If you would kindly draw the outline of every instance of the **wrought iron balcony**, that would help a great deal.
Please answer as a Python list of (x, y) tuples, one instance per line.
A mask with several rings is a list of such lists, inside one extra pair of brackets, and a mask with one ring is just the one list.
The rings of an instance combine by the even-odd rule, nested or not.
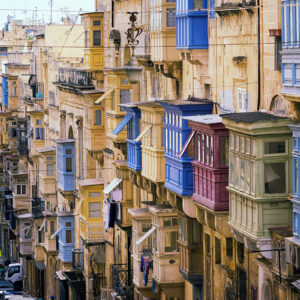
[(70, 86), (87, 88), (94, 89), (91, 78), (89, 77), (87, 72), (82, 70), (65, 68), (59, 68), (59, 73), (58, 84)]
[(127, 264), (126, 264), (114, 264), (110, 267), (112, 267), (111, 271), (112, 277), (112, 286), (115, 291), (116, 292), (121, 296), (128, 296), (133, 295), (132, 271), (128, 266)]
[(84, 268), (84, 261), (83, 250), (79, 248), (76, 248), (72, 250), (72, 262), (73, 270), (76, 271), (82, 271)]
[(37, 216), (41, 215), (42, 211), (42, 202), (41, 198), (32, 198), (32, 213), (34, 217), (39, 217)]

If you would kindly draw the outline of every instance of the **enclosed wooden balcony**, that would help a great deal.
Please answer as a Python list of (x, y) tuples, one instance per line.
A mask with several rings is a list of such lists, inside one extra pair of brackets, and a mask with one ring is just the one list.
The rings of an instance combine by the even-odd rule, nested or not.
[(284, 118), (269, 114), (260, 112), (254, 112), (252, 113), (241, 113), (222, 115), (223, 121), (226, 128), (230, 130), (229, 155), (229, 184), (228, 188), (229, 194), (230, 207), (229, 223), (234, 231), (235, 237), (241, 241), (246, 238), (248, 247), (260, 247), (260, 240), (264, 240), (264, 245), (271, 243), (269, 227), (278, 227), (292, 224), (292, 205), (288, 200), (288, 196), (292, 189), (291, 171), (292, 167), (292, 134), (290, 128), (286, 125), (291, 121), (287, 118)]

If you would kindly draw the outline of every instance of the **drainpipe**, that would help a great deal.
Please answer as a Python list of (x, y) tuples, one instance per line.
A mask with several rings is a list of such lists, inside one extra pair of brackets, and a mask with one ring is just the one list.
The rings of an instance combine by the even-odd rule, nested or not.
[(257, 75), (258, 81), (258, 91), (257, 89), (258, 94), (257, 111), (261, 110), (260, 109), (261, 95), (261, 56), (260, 50), (261, 52), (260, 40), (261, 42), (260, 31), (260, 4), (259, 0), (257, 0), (257, 38), (258, 56), (258, 77)]

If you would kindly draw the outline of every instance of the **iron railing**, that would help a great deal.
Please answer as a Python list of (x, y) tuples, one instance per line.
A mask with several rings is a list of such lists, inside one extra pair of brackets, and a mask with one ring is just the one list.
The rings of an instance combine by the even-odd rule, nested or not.
[(121, 296), (132, 296), (133, 294), (132, 272), (133, 271), (129, 269), (127, 264), (114, 264), (111, 266), (112, 282), (112, 286), (115, 291)]

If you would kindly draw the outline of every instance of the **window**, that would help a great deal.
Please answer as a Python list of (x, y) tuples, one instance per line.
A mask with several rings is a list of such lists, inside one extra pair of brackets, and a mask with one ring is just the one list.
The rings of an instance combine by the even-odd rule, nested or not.
[(200, 243), (201, 240), (200, 225), (197, 221), (198, 220), (193, 219), (192, 222), (192, 242), (195, 243)]
[(68, 244), (72, 243), (72, 230), (66, 230), (66, 243), (70, 243)]
[(210, 236), (207, 234), (205, 234), (205, 245), (206, 255), (210, 256), (211, 247), (210, 244)]
[(97, 30), (93, 31), (93, 46), (101, 46), (101, 32), (100, 30)]
[(270, 154), (285, 153), (285, 141), (280, 141), (276, 142), (268, 142), (264, 143), (264, 153), (266, 154)]
[(232, 156), (230, 156), (229, 174), (229, 181), (230, 185), (234, 185), (234, 157)]
[(178, 251), (177, 244), (178, 236), (178, 232), (176, 231), (167, 231), (165, 234), (165, 252), (176, 252)]
[(246, 90), (244, 89), (239, 89), (241, 88), (237, 89), (238, 101), (238, 111), (241, 112), (246, 112), (247, 110), (247, 99)]
[(35, 128), (35, 139), (38, 140), (43, 140), (44, 138), (44, 129), (42, 128)]
[(30, 223), (26, 223), (25, 222), (24, 227), (25, 228), (27, 229), (24, 229), (24, 237), (26, 239), (31, 239), (32, 237), (32, 228)]
[(221, 264), (221, 241), (217, 238), (215, 238), (215, 264)]
[(55, 230), (55, 221), (50, 221), (50, 233), (51, 235), (54, 234)]
[(126, 104), (131, 102), (131, 90), (127, 89), (121, 89), (120, 92), (120, 104)]
[(178, 226), (178, 218), (164, 218), (163, 222), (163, 226), (166, 227)]
[(264, 166), (264, 177), (265, 189), (265, 193), (285, 193), (286, 191), (285, 167), (285, 162), (281, 163), (265, 163)]
[(100, 218), (101, 216), (101, 203), (99, 202), (89, 202), (89, 218)]
[(16, 186), (17, 190), (17, 195), (26, 195), (26, 185), (19, 185), (19, 184)]
[(245, 178), (245, 160), (241, 159), (240, 162), (240, 189), (243, 190), (244, 190), (245, 186), (244, 188)]
[(101, 25), (101, 21), (99, 20), (94, 20), (93, 22), (93, 26), (100, 26)]
[(295, 158), (294, 161), (294, 193), (297, 194), (298, 194), (298, 158)]
[(175, 8), (167, 8), (166, 17), (167, 15), (167, 27), (175, 27), (176, 25), (176, 20), (175, 15), (176, 17)]
[(54, 157), (50, 156), (47, 156), (46, 159), (47, 161), (51, 161), (54, 160)]
[(199, 10), (203, 9), (203, 0), (193, 0), (193, 9), (195, 10)]
[(282, 56), (281, 53), (282, 49), (282, 45), (281, 36), (276, 36), (275, 39), (275, 52), (274, 59), (275, 57), (274, 65), (274, 69), (278, 71), (282, 70), (281, 69)]
[(152, 246), (154, 251), (157, 251), (157, 230), (155, 230), (152, 235)]
[(220, 140), (220, 162), (221, 166), (228, 166), (228, 165), (229, 145), (228, 137), (221, 137)]
[(233, 239), (231, 238), (226, 238), (226, 256), (230, 258), (234, 257), (233, 256)]
[(41, 119), (37, 119), (36, 121), (36, 125), (42, 125), (42, 123)]
[(111, 109), (114, 110), (115, 110), (115, 92), (114, 90), (111, 94)]
[(101, 193), (99, 192), (89, 192), (89, 198), (100, 198), (101, 197)]
[(179, 220), (179, 239), (185, 241), (187, 240), (187, 220), (184, 218), (180, 217)]
[(72, 158), (66, 158), (66, 172), (72, 172)]
[(94, 125), (97, 126), (102, 125), (102, 111), (100, 110), (95, 110), (94, 117)]
[(70, 149), (66, 149), (66, 152), (65, 153), (69, 155), (71, 155), (72, 154), (72, 150)]
[(54, 164), (46, 164), (46, 172), (47, 176), (53, 176), (54, 174)]
[(294, 217), (294, 233), (298, 234), (298, 214), (297, 213), (293, 213)]

